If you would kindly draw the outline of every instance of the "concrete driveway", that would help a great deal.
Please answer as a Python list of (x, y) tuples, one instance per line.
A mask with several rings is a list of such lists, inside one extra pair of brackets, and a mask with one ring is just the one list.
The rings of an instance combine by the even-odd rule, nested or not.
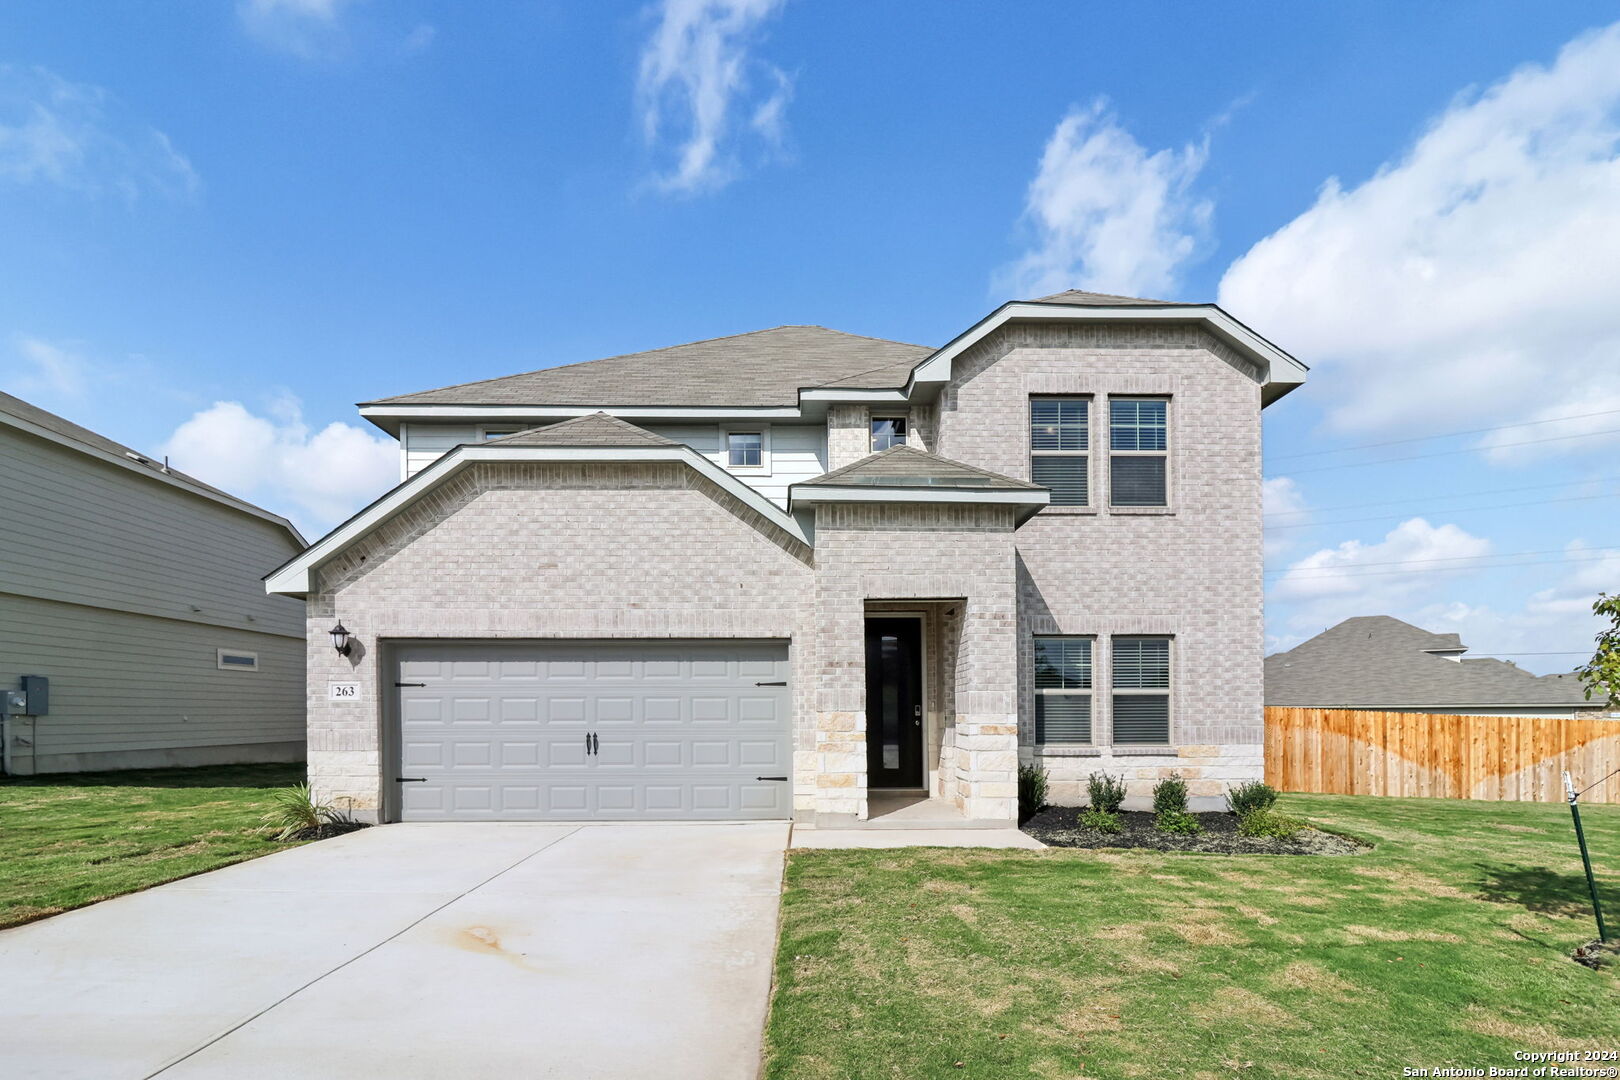
[(727, 825), (583, 825), (475, 824), (391, 825), (350, 834), (1, 932), (0, 1075), (10, 1078), (376, 1077), (381, 1078), (748, 1078), (755, 1077), (770, 982), (786, 823)]

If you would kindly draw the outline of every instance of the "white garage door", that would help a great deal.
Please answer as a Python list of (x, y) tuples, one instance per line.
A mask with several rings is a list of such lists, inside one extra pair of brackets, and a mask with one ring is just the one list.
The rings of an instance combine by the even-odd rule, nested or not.
[(397, 649), (397, 773), (393, 775), (400, 820), (770, 819), (791, 817), (788, 646), (782, 642), (550, 641), (403, 645)]

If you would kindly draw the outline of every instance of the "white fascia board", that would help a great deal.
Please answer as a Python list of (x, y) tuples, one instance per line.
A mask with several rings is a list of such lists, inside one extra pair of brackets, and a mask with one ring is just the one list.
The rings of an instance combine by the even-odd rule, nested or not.
[(953, 359), (1011, 320), (1045, 321), (1198, 322), (1267, 369), (1266, 388), (1278, 387), (1272, 398), (1304, 382), (1309, 368), (1239, 322), (1215, 305), (1185, 305), (1161, 307), (1132, 306), (1102, 307), (1015, 302), (1006, 304), (932, 355), (914, 370), (913, 383), (948, 383)]
[(360, 415), (397, 438), (401, 421), (467, 421), (475, 423), (489, 421), (535, 421), (535, 425), (602, 412), (619, 418), (650, 420), (691, 421), (801, 419), (801, 409), (795, 406), (713, 408), (682, 406), (577, 406), (381, 404), (358, 406)]
[(790, 506), (800, 503), (851, 502), (887, 502), (960, 503), (987, 503), (1040, 506), (1049, 504), (1051, 494), (1046, 490), (983, 490), (935, 487), (859, 486), (818, 485), (796, 485), (790, 488)]
[(774, 503), (688, 446), (604, 448), (578, 447), (565, 448), (465, 445), (455, 448), (332, 531), (265, 579), (267, 593), (306, 596), (311, 589), (311, 571), (433, 488), (460, 471), (477, 463), (674, 461), (687, 464), (796, 539), (809, 545), (809, 539), (797, 521)]
[(194, 486), (163, 470), (160, 466), (113, 454), (6, 413), (0, 412), (0, 422), (36, 437), (148, 478), (168, 484), (182, 491), (217, 503), (230, 509), (256, 517), (287, 530), (301, 547), (309, 543), (288, 519), (248, 503), (236, 501)]
[(834, 388), (812, 388), (801, 391), (800, 395), (801, 401), (837, 403), (878, 403), (889, 404), (906, 402), (910, 398), (907, 390), (902, 388), (879, 390), (850, 390)]

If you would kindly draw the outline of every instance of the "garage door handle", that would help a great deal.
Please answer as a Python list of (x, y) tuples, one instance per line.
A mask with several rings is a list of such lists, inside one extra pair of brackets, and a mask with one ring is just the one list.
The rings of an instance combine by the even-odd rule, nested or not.
[(788, 776), (757, 776), (755, 781), (777, 781), (784, 782), (788, 780)]
[(398, 783), (419, 782), (426, 782), (427, 778), (412, 778), (400, 777), (394, 781)]
[(768, 681), (764, 682), (757, 682), (754, 684), (756, 687), (775, 686), (785, 687), (787, 685), (786, 681)]

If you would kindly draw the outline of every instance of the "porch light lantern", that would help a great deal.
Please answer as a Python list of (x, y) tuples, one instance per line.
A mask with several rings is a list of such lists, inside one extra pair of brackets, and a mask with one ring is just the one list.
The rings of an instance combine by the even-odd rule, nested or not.
[(329, 632), (334, 649), (339, 655), (348, 656), (351, 651), (350, 633), (339, 621)]

